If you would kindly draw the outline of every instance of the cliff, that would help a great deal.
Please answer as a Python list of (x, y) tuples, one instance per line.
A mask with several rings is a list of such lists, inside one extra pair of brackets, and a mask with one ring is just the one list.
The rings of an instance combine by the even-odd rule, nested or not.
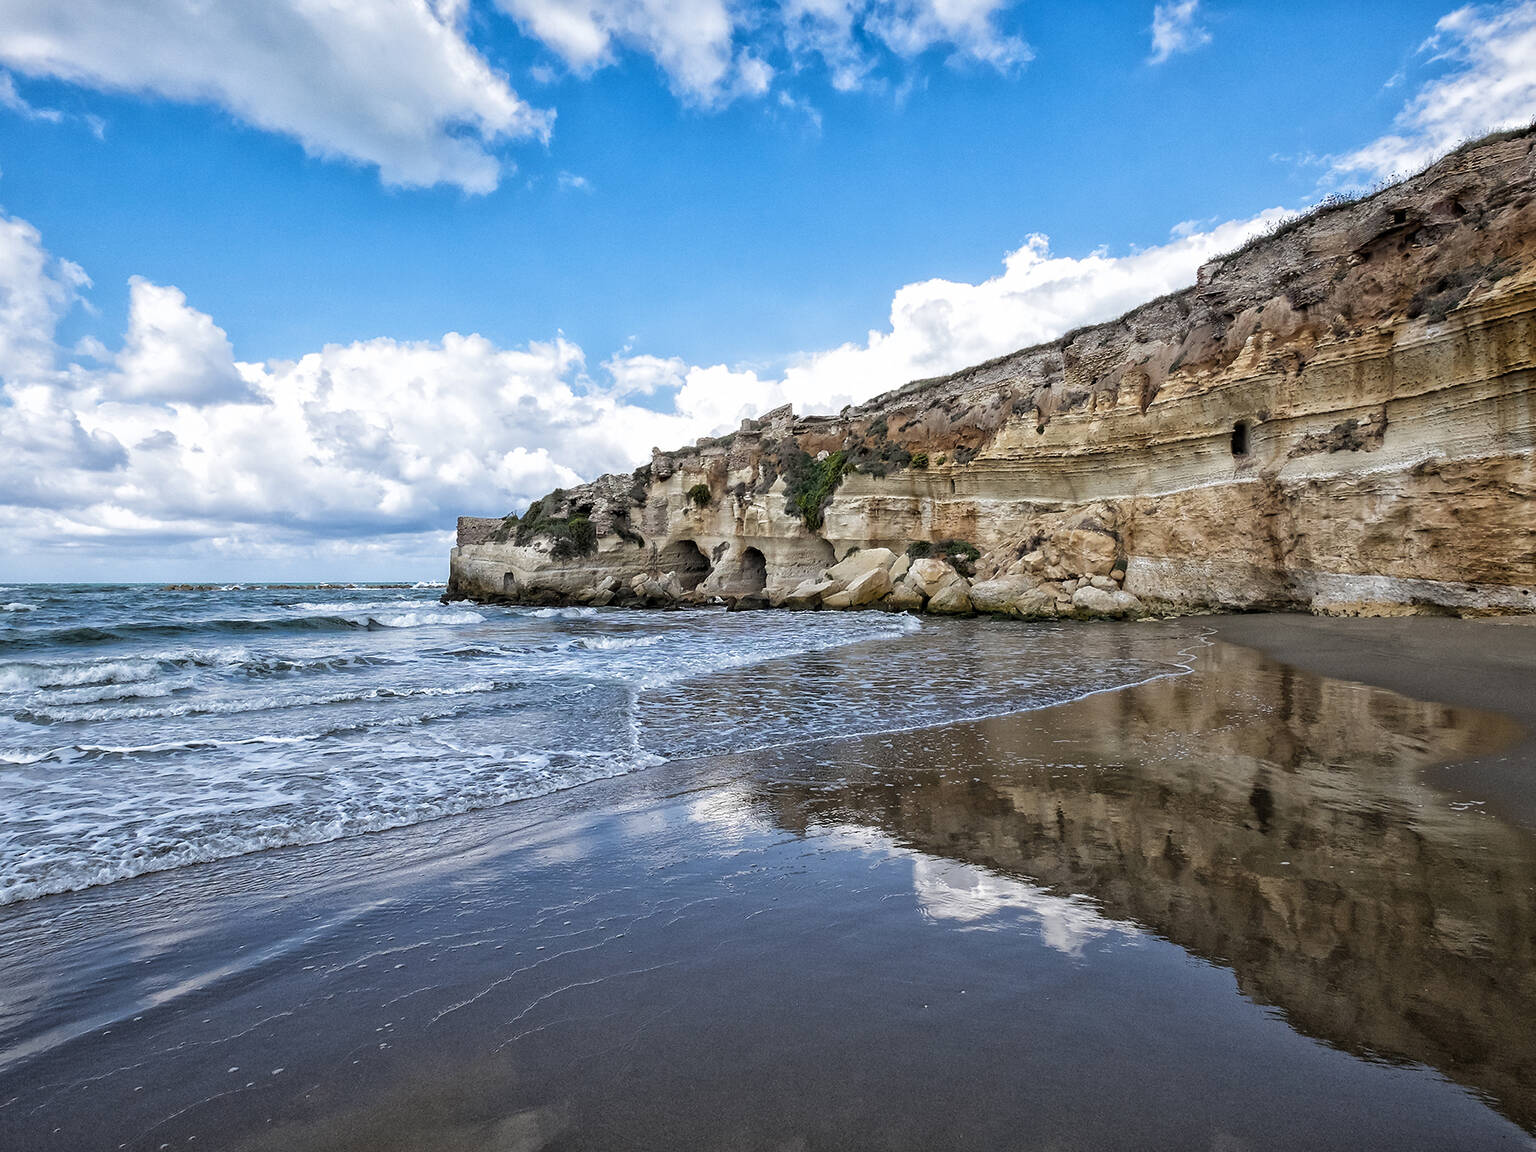
[(1276, 608), (1343, 614), (1536, 612), (1536, 133), (1499, 134), (1457, 151), (1417, 176), (1360, 200), (1333, 202), (1200, 269), (1196, 285), (1107, 322), (942, 378), (914, 382), (832, 417), (797, 417), (785, 407), (679, 452), (654, 451), (649, 466), (544, 497), (519, 518), (460, 520), (446, 597), (508, 602), (660, 605), (696, 602), (1075, 616)]

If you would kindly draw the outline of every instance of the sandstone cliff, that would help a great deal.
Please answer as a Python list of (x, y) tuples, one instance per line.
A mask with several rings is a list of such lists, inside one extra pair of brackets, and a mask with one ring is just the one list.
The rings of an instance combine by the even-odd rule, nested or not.
[(940, 379), (917, 381), (832, 417), (796, 417), (786, 407), (680, 452), (655, 451), (649, 466), (545, 497), (519, 518), (460, 520), (447, 597), (513, 602), (663, 605), (724, 599), (732, 603), (1006, 613), (1032, 618), (1276, 607), (1348, 614), (1536, 612), (1536, 133), (1495, 135), (1450, 155), (1423, 173), (1362, 200), (1332, 203), (1201, 269), (1195, 287), (1146, 304), (1120, 318)]

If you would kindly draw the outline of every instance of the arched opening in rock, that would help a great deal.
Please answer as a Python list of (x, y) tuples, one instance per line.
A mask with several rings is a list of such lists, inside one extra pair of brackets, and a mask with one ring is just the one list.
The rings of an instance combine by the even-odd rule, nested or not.
[(693, 539), (676, 540), (659, 551), (657, 555), (656, 563), (660, 573), (675, 572), (683, 589), (691, 591), (708, 577), (712, 565)]
[(1239, 421), (1234, 424), (1231, 435), (1231, 454), (1235, 457), (1242, 457), (1248, 455), (1250, 450), (1250, 427), (1248, 421)]
[(749, 547), (742, 553), (739, 582), (741, 594), (754, 595), (763, 591), (767, 583), (766, 562), (764, 554), (757, 548)]

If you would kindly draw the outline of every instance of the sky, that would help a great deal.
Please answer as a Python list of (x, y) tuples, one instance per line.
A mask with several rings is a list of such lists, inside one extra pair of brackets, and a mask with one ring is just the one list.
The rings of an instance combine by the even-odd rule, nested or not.
[(1287, 0), (780, 0), (283, 0), (221, 5), (192, 0), (0, 0), (0, 556), (0, 582), (443, 579), (457, 515), (502, 515), (555, 488), (635, 465), (783, 403), (819, 413), (1062, 334), (1193, 282), (1199, 264), (1326, 196), (1415, 171), (1463, 140), (1536, 117), (1536, 0), (1483, 4)]

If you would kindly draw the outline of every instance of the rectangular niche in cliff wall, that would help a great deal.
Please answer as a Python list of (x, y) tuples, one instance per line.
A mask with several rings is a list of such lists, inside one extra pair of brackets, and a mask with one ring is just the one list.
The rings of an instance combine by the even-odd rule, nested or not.
[(1234, 457), (1242, 457), (1249, 454), (1250, 446), (1250, 426), (1248, 421), (1238, 421), (1233, 426), (1231, 437), (1231, 452)]

